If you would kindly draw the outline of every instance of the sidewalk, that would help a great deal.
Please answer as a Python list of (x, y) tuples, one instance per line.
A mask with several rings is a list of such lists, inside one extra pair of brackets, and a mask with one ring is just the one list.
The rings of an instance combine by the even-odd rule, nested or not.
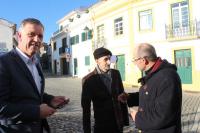
[(200, 133), (200, 93), (190, 93), (184, 92), (183, 95), (182, 113), (182, 129), (183, 133)]

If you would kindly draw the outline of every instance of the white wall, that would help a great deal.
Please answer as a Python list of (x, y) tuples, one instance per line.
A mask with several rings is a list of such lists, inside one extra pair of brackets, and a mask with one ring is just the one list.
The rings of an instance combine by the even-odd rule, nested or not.
[(200, 4), (200, 0), (191, 0), (192, 4), (191, 8), (192, 7), (193, 20), (194, 19), (198, 19), (196, 20), (200, 21), (200, 13), (199, 15), (200, 10), (199, 6)]
[[(66, 37), (67, 38), (67, 42), (68, 40), (67, 33), (61, 36), (57, 36), (53, 41), (54, 42), (56, 42), (56, 49), (57, 50), (53, 51), (52, 57), (53, 62), (55, 60), (57, 60), (58, 64), (57, 62), (57, 73), (60, 73), (61, 71), (60, 62), (61, 64), (60, 60), (61, 56), (60, 58), (59, 52), (59, 48), (62, 47), (62, 39)], [(69, 71), (70, 75), (72, 73), (70, 69)], [(67, 44), (69, 45), (68, 41)], [(53, 50), (53, 48), (51, 49)]]
[[(84, 29), (86, 26), (91, 30), (93, 29), (92, 25), (93, 23), (91, 19), (89, 18), (90, 14), (86, 13), (84, 13), (80, 15), (80, 18), (76, 18), (76, 13), (73, 18), (74, 18), (73, 22), (69, 23), (69, 31), (70, 37), (72, 37), (78, 35), (79, 35), (79, 43), (75, 44), (74, 44), (70, 47), (72, 47), (72, 72), (73, 74), (71, 75), (75, 76), (74, 73), (74, 58), (77, 58), (78, 70), (77, 76), (81, 78), (86, 75), (93, 70), (93, 65), (92, 46), (92, 39), (88, 40), (82, 42), (82, 32), (85, 32)], [(85, 56), (90, 56), (90, 64), (89, 66), (85, 66)]]
[[(191, 48), (191, 49), (193, 53), (191, 53), (195, 56), (191, 59), (194, 60), (194, 67), (196, 70), (200, 70), (200, 64), (199, 60), (200, 54), (200, 41), (199, 39), (170, 41), (166, 39), (165, 26), (166, 23), (167, 25), (171, 23), (170, 14), (170, 4), (168, 0), (164, 0), (166, 1), (161, 1), (156, 3), (148, 4), (145, 6), (140, 3), (142, 5), (135, 5), (133, 8), (133, 13), (134, 21), (133, 19), (134, 33), (134, 41), (136, 44), (139, 43), (145, 43), (143, 42), (151, 43), (156, 49), (158, 57), (159, 56), (164, 59), (166, 59), (170, 62), (172, 63), (174, 57), (173, 52), (174, 49), (178, 49)], [(138, 12), (141, 11), (146, 10), (148, 9), (152, 9), (153, 19), (153, 31), (148, 31), (140, 32), (139, 29), (139, 21)], [(200, 5), (200, 1), (198, 0), (193, 0), (189, 1), (192, 2), (190, 13), (191, 13), (190, 17), (194, 17), (190, 19), (194, 20), (195, 19), (200, 20), (200, 13), (199, 15), (200, 10), (199, 5)]]
[(14, 33), (13, 29), (8, 26), (3, 24), (0, 22), (0, 48), (6, 48), (7, 50), (11, 50), (13, 47), (13, 31)]
[[(135, 43), (149, 42), (153, 42), (163, 40), (165, 40), (166, 35), (165, 34), (165, 24), (168, 24), (169, 12), (168, 7), (168, 3), (163, 1), (161, 4), (161, 2), (154, 4), (149, 4), (146, 6), (140, 6), (133, 8), (134, 20), (133, 19), (134, 31), (134, 35)], [(140, 11), (144, 11), (150, 9), (152, 9), (153, 28), (153, 29), (149, 31), (139, 31), (139, 18), (138, 14)]]

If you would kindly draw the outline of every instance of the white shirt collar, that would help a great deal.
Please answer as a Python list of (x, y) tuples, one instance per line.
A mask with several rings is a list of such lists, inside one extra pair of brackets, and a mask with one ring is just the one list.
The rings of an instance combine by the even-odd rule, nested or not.
[(38, 61), (35, 55), (34, 54), (31, 58), (29, 57), (24, 53), (17, 47), (16, 46), (16, 50), (19, 55), (26, 64), (34, 63), (38, 63)]

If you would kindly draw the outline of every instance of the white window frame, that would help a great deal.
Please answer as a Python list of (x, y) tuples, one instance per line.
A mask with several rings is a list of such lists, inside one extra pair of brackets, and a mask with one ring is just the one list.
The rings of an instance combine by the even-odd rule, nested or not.
[(123, 18), (121, 17), (114, 20), (114, 30), (115, 36), (118, 36), (123, 34)]
[[(172, 15), (172, 20), (173, 28), (175, 28), (188, 27), (189, 25), (189, 6), (187, 1), (183, 1), (183, 2), (176, 3), (171, 5)], [(181, 5), (184, 4), (186, 5)], [(185, 13), (187, 14), (182, 14)], [(184, 10), (185, 8), (185, 12)]]
[(152, 13), (152, 9), (147, 9), (149, 10), (139, 11), (139, 29), (140, 31), (145, 30), (152, 30), (153, 28), (153, 20)]
[(104, 41), (104, 25), (102, 24), (103, 25), (99, 25), (97, 28), (97, 43), (103, 43)]

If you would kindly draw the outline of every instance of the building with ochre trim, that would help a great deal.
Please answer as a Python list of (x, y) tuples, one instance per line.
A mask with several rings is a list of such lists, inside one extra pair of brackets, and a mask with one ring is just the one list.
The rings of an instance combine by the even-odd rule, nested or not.
[[(95, 64), (92, 54), (94, 50), (99, 47), (105, 47), (111, 50), (112, 52), (118, 59), (115, 68), (120, 71), (124, 84), (128, 86), (139, 86), (136, 80), (142, 76), (142, 74), (132, 62), (133, 54), (133, 50), (136, 44), (141, 43), (149, 43), (155, 46), (157, 53), (162, 59), (166, 59), (170, 62), (177, 65), (178, 71), (182, 81), (183, 90), (194, 91), (200, 91), (200, 85), (198, 82), (200, 79), (200, 63), (197, 58), (200, 57), (200, 45), (199, 47), (200, 39), (200, 9), (198, 6), (200, 2), (199, 0), (107, 0), (105, 1), (101, 1), (88, 8), (88, 14), (82, 19), (74, 19), (78, 12), (75, 13), (74, 16), (69, 14), (61, 20), (73, 20), (74, 23), (70, 23), (68, 26), (69, 42), (71, 45), (72, 51), (71, 55), (72, 57), (71, 64), (72, 75), (82, 77), (94, 68)], [(76, 64), (75, 59), (78, 63), (78, 72), (76, 75), (74, 64)], [(90, 31), (90, 33), (84, 33), (83, 29), (87, 29), (85, 31)], [(80, 39), (76, 39), (78, 34)], [(86, 13), (80, 13), (84, 16)], [(91, 35), (91, 38), (86, 35)], [(87, 41), (86, 38), (89, 38)]]
[(138, 1), (133, 4), (133, 20), (135, 20), (133, 23), (133, 32), (134, 44), (143, 42), (147, 42), (152, 44), (156, 47), (157, 53), (159, 56), (166, 59), (170, 62), (176, 64), (177, 68), (178, 68), (178, 72), (181, 78), (182, 84), (184, 90), (193, 91), (200, 91), (200, 85), (198, 82), (200, 79), (200, 64), (198, 58), (200, 55), (200, 14), (197, 14), (200, 10), (198, 6), (200, 2), (199, 0), (149, 0), (147, 1)]

